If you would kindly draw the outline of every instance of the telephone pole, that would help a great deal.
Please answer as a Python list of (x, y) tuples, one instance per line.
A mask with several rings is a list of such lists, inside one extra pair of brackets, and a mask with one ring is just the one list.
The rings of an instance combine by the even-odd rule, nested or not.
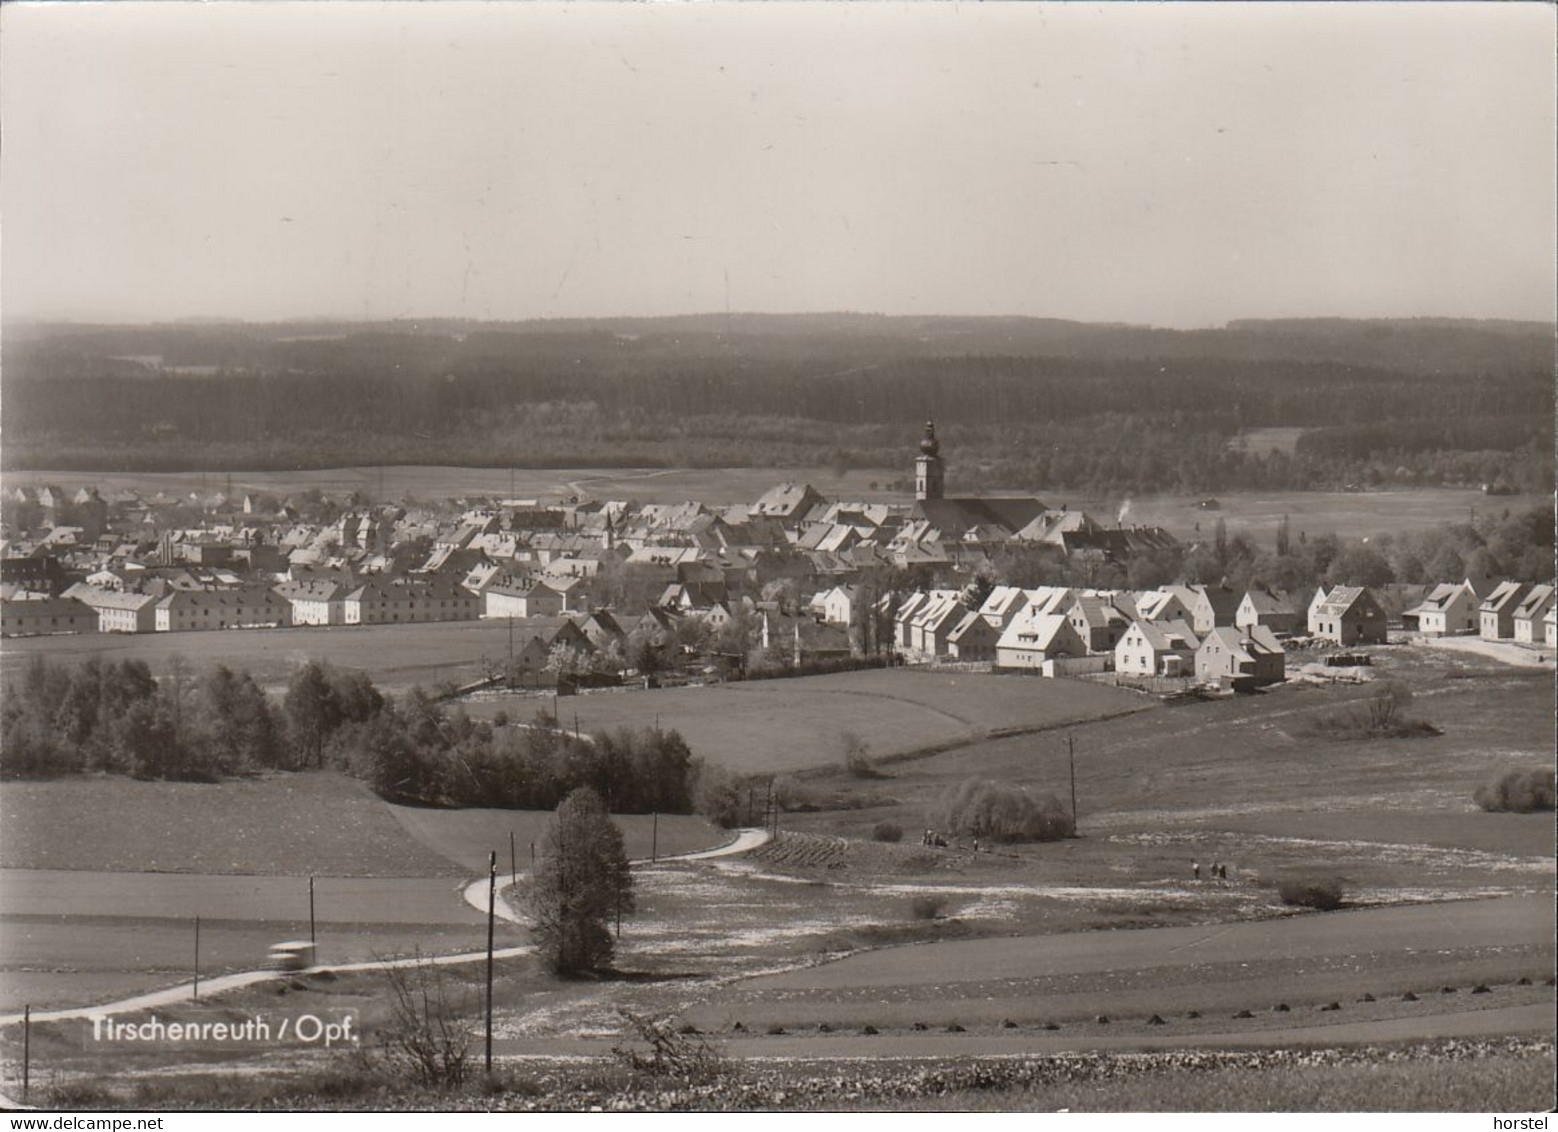
[(485, 1070), (489, 1077), (492, 1071), (493, 1015), (493, 966), (496, 875), (496, 851), (491, 851), (489, 859), (489, 894), (487, 926), (486, 979), (485, 1042)]
[(1076, 789), (1074, 755), (1074, 742), (1072, 736), (1068, 734), (1067, 739), (1070, 776), (1071, 807), (1073, 818), (1073, 837), (1077, 836), (1077, 812)]

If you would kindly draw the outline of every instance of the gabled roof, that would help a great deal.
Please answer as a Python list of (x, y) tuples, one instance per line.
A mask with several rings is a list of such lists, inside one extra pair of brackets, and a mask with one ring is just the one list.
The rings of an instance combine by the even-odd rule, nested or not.
[(1150, 648), (1155, 652), (1180, 652), (1193, 651), (1199, 647), (1200, 641), (1191, 627), (1183, 621), (1159, 622), (1139, 619), (1132, 624), (1131, 632), (1139, 631)]
[(1138, 596), (1136, 604), (1138, 615), (1141, 620), (1151, 622), (1159, 620), (1172, 602), (1178, 601), (1188, 614), (1191, 608), (1179, 594), (1170, 588), (1148, 591)]
[(1484, 612), (1503, 612), (1510, 604), (1518, 602), (1525, 590), (1525, 584), (1515, 581), (1503, 581), (1495, 588), (1481, 604), (1480, 610)]
[(1106, 627), (1112, 624), (1127, 624), (1130, 618), (1114, 604), (1111, 599), (1094, 595), (1083, 595), (1073, 598), (1069, 608), (1069, 612), (1082, 618), (1089, 627)]
[(1524, 620), (1542, 617), (1554, 599), (1554, 586), (1545, 584), (1534, 585), (1521, 601), (1515, 612), (1515, 618)]
[(1069, 604), (1074, 592), (1068, 587), (1043, 586), (1025, 591), (1029, 607), (1037, 613), (1044, 614), (1063, 613)]
[(997, 527), (1013, 534), (1025, 527), (1045, 510), (1044, 503), (1034, 498), (967, 497), (917, 500), (910, 512), (911, 518), (924, 518), (944, 536), (958, 538), (971, 528), (986, 526)]
[(1224, 626), (1215, 627), (1201, 643), (1202, 647), (1214, 640), (1226, 651), (1253, 661), (1260, 655), (1281, 655), (1284, 650), (1269, 628), (1256, 624), (1246, 629)]
[(997, 585), (992, 590), (980, 607), (979, 613), (987, 618), (1004, 621), (1009, 614), (1013, 614), (1025, 606), (1029, 601), (1027, 592), (1020, 587), (1001, 585)]
[(1474, 598), (1475, 594), (1465, 582), (1458, 583), (1442, 583), (1435, 585), (1417, 606), (1406, 611), (1409, 614), (1441, 612), (1449, 608), (1458, 596), (1464, 594)]
[(750, 514), (759, 516), (798, 517), (816, 505), (823, 502), (823, 498), (810, 484), (786, 482), (769, 489), (751, 507)]
[(1296, 603), (1291, 595), (1262, 588), (1251, 588), (1245, 593), (1243, 601), (1248, 603), (1254, 613), (1261, 614), (1291, 614), (1296, 615), (1299, 611)]
[(1046, 651), (1058, 635), (1069, 633), (1076, 637), (1076, 630), (1065, 615), (1057, 613), (1040, 613), (1030, 606), (1019, 614), (1002, 633), (997, 646), (1005, 649), (1020, 648)]
[(1339, 586), (1329, 592), (1325, 600), (1319, 607), (1319, 613), (1324, 616), (1333, 617), (1345, 616), (1353, 607), (1366, 600), (1377, 605), (1366, 587), (1353, 587)]

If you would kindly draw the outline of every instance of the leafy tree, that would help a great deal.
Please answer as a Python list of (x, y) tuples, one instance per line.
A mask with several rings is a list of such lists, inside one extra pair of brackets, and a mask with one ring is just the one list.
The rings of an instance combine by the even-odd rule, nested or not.
[(614, 941), (608, 924), (620, 913), (634, 910), (632, 879), (621, 833), (607, 814), (598, 794), (585, 786), (570, 793), (559, 806), (543, 840), (543, 853), (532, 882), (529, 905), (534, 938), (543, 960), (559, 975), (574, 976), (606, 968), (614, 955)]
[(300, 668), (290, 683), (283, 702), (284, 712), (303, 763), (322, 767), (325, 742), (338, 724), (340, 716), (332, 687), (323, 666), (316, 662), (310, 661)]

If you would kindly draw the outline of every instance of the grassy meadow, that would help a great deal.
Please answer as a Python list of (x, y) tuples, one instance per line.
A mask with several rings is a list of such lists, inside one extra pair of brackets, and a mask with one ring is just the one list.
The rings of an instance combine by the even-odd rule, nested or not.
[[(561, 725), (591, 731), (652, 725), (679, 730), (695, 754), (740, 773), (789, 773), (842, 765), (846, 735), (855, 735), (867, 745), (870, 759), (892, 759), (935, 747), (958, 744), (1005, 729), (1038, 730), (1148, 709), (1150, 702), (1134, 693), (1100, 685), (1014, 676), (894, 669), (671, 689), (597, 692), (559, 700)], [(498, 696), (469, 703), (466, 710), (478, 718), (504, 711), (517, 719), (530, 700)]]

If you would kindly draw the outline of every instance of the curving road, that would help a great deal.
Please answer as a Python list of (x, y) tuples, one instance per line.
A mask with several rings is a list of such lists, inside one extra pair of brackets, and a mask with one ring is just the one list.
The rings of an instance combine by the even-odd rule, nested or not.
[[(656, 858), (652, 861), (648, 858), (636, 858), (630, 864), (641, 865), (685, 861), (700, 861), (745, 853), (766, 843), (772, 837), (767, 829), (745, 828), (736, 831), (736, 836), (725, 844), (711, 849)], [(467, 905), (485, 915), (487, 910), (489, 877), (477, 877), (464, 887), (462, 895)], [(500, 879), (494, 909), (496, 916), (509, 922), (520, 922), (522, 918), (506, 900)]]
[[(94, 1006), (32, 1012), (31, 1017), (34, 1022), (71, 1021), (125, 1014), (160, 1007), (189, 1004), (193, 999), (194, 983), (183, 984)], [(449, 955), (322, 965), (309, 969), (309, 973), (342, 973), (409, 968), (425, 962), (442, 966), (486, 961), (484, 950)], [(764, 829), (742, 829), (724, 845), (709, 850), (658, 858), (661, 862), (711, 859), (744, 853), (765, 843), (771, 835)], [(277, 979), (292, 977), (292, 973), (284, 973), (267, 970), (237, 972), (201, 980), (202, 995), (211, 996)], [(489, 879), (483, 876), (467, 884), (462, 893), (466, 904), (485, 914)], [(494, 958), (507, 959), (530, 954), (535, 949), (529, 944), (495, 950)], [(499, 893), (495, 911), (503, 919), (517, 923), (521, 918)], [(18, 1013), (0, 1015), (0, 1026), (20, 1024), (24, 1016)], [(295, 888), (295, 882), (287, 878), (275, 878)], [(447, 893), (446, 882), (436, 881), (439, 886)], [(648, 864), (647, 858), (633, 863)]]

